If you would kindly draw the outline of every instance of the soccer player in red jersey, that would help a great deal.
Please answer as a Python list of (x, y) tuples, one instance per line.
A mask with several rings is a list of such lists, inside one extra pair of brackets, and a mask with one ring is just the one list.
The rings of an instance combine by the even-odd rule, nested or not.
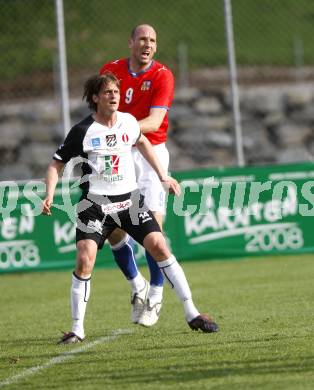
[[(165, 144), (167, 139), (168, 121), (168, 113), (174, 96), (174, 78), (170, 69), (153, 59), (157, 49), (157, 43), (156, 32), (152, 26), (144, 24), (136, 26), (132, 31), (128, 44), (131, 56), (106, 63), (101, 67), (100, 74), (112, 71), (120, 81), (121, 95), (119, 110), (125, 112), (133, 114), (139, 122), (141, 132), (145, 135), (153, 146), (163, 168), (167, 173), (169, 164), (169, 154)], [(150, 271), (150, 286), (138, 270), (134, 258), (132, 245), (128, 236), (123, 231), (116, 229), (109, 239), (117, 263), (131, 285), (132, 291), (132, 322), (145, 326), (153, 326), (158, 320), (162, 304), (163, 284), (163, 276), (150, 254), (146, 250), (146, 256)], [(166, 193), (156, 174), (151, 167), (134, 146), (133, 152), (138, 184), (147, 204), (152, 211), (161, 228), (166, 207)]]

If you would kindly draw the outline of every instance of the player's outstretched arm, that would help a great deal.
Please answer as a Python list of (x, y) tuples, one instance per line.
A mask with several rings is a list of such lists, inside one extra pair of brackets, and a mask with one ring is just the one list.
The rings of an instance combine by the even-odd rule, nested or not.
[(52, 161), (49, 165), (46, 174), (46, 195), (44, 200), (43, 201), (43, 205), (42, 214), (50, 216), (51, 214), (51, 207), (57, 182), (58, 182), (59, 173), (61, 172), (64, 167), (65, 164), (62, 162), (54, 160), (52, 160)]
[(175, 179), (170, 177), (163, 169), (155, 152), (152, 146), (146, 137), (142, 133), (136, 144), (137, 147), (140, 152), (149, 163), (156, 172), (161, 182), (168, 188), (170, 192), (178, 196), (181, 192), (179, 183)]

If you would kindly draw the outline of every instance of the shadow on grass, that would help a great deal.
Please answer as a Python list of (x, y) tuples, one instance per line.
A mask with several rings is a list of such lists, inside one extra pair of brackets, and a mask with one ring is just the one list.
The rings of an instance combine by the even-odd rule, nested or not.
[[(120, 369), (116, 366), (108, 369), (103, 368), (99, 361), (97, 367), (94, 366), (90, 373), (87, 366), (83, 373), (77, 373), (73, 377), (73, 372), (75, 372), (75, 364), (70, 364), (67, 368), (68, 372), (61, 376), (54, 377), (54, 381), (45, 383), (45, 389), (67, 388), (76, 384), (83, 388), (92, 384), (98, 388), (108, 388), (112, 387), (123, 388), (128, 385), (136, 385), (145, 387), (148, 384), (157, 388), (161, 385), (174, 386), (172, 387), (177, 388), (179, 384), (194, 385), (199, 381), (221, 378), (242, 377), (244, 381), (250, 382), (250, 377), (263, 376), (266, 383), (268, 378), (273, 381), (272, 375), (284, 375), (296, 373), (302, 375), (313, 371), (314, 356), (304, 356), (301, 364), (289, 358), (283, 359), (273, 359), (238, 361), (231, 361), (223, 360), (210, 365), (205, 362), (196, 362), (192, 364), (179, 364), (161, 367), (156, 364), (154, 367), (146, 368), (139, 367), (136, 369)], [(19, 389), (25, 389), (29, 388), (29, 383), (19, 383)], [(92, 363), (89, 359), (89, 364)]]
[[(37, 383), (42, 380), (47, 373), (49, 378), (54, 373), (54, 380), (45, 382), (45, 389), (69, 388), (78, 384), (81, 388), (88, 387), (92, 384), (97, 388), (123, 388), (129, 384), (140, 387), (148, 384), (157, 388), (159, 385), (176, 386), (181, 383), (192, 387), (198, 382), (213, 379), (239, 377), (245, 382), (254, 381), (253, 376), (263, 376), (265, 381), (274, 379), (273, 375), (277, 377), (281, 375), (300, 375), (313, 373), (314, 365), (314, 355), (297, 353), (294, 357), (292, 349), (289, 354), (271, 356), (271, 350), (267, 351), (268, 356), (260, 358), (256, 354), (257, 344), (264, 343), (272, 345), (274, 341), (291, 341), (305, 336), (292, 336), (274, 334), (261, 337), (226, 340), (218, 334), (210, 335), (196, 333), (173, 331), (162, 343), (162, 331), (148, 332), (136, 331), (131, 335), (120, 335), (119, 340), (127, 338), (133, 343), (128, 344), (129, 350), (124, 350), (126, 346), (124, 342), (117, 346), (111, 343), (100, 345), (95, 349), (80, 352), (75, 359), (68, 361), (63, 365), (56, 364), (54, 368), (37, 373), (35, 377), (19, 383), (19, 389), (25, 389), (32, 388), (29, 383)], [(75, 351), (76, 346), (56, 346), (56, 341), (46, 337), (42, 338), (17, 339), (8, 341), (6, 346), (15, 345), (22, 342), (24, 346), (32, 344), (34, 349), (47, 345), (46, 349), (32, 354), (25, 350), (25, 355), (20, 354), (19, 370), (28, 368), (31, 360), (40, 360), (41, 364), (57, 355), (67, 354)], [(251, 353), (255, 358), (246, 355), (242, 357), (238, 355), (233, 359), (229, 350), (232, 343), (234, 348), (239, 343), (245, 344), (242, 353)], [(88, 338), (87, 342), (92, 342), (101, 337), (112, 335), (111, 331)], [(10, 356), (8, 347), (6, 355), (0, 362), (7, 366)], [(227, 359), (222, 356), (224, 350), (228, 355), (232, 358)], [(208, 341), (210, 348), (201, 350)], [(59, 376), (60, 366), (63, 372)], [(77, 345), (78, 349), (85, 343)], [(159, 339), (159, 344), (154, 344)]]

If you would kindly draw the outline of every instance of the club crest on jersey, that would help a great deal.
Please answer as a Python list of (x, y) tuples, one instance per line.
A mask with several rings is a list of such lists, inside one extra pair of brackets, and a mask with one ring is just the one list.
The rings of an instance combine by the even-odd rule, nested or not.
[(117, 144), (116, 135), (114, 134), (110, 135), (107, 135), (106, 138), (106, 142), (107, 146), (112, 147), (113, 147)]
[(124, 143), (128, 143), (129, 139), (129, 137), (125, 132), (122, 136), (122, 140)]
[(95, 149), (100, 147), (101, 141), (100, 143), (100, 139), (98, 136), (97, 138), (93, 138), (91, 139), (92, 147), (95, 148)]
[(148, 91), (150, 89), (152, 82), (150, 80), (146, 80), (145, 82), (144, 80), (141, 86), (141, 91)]

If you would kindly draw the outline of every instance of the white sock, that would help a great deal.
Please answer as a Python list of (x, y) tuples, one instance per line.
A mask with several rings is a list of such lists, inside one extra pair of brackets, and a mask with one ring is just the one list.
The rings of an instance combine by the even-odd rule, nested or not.
[(192, 300), (192, 294), (183, 270), (179, 264), (173, 254), (170, 258), (161, 262), (157, 262), (158, 265), (171, 286), (175, 290), (177, 295), (181, 301), (183, 305), (186, 320), (189, 322), (194, 318), (200, 314), (196, 308)]
[(145, 280), (141, 273), (139, 271), (137, 275), (134, 279), (128, 280), (130, 284), (132, 289), (132, 293), (136, 293), (142, 291), (145, 286)]
[(76, 276), (74, 271), (72, 275), (71, 298), (71, 307), (73, 323), (72, 324), (72, 331), (79, 337), (83, 339), (85, 337), (84, 328), (84, 320), (86, 308), (90, 293), (90, 277), (84, 278), (80, 278)]
[(151, 307), (155, 305), (156, 303), (160, 303), (162, 302), (163, 292), (163, 286), (150, 285), (149, 291), (147, 297), (147, 298), (149, 301)]

